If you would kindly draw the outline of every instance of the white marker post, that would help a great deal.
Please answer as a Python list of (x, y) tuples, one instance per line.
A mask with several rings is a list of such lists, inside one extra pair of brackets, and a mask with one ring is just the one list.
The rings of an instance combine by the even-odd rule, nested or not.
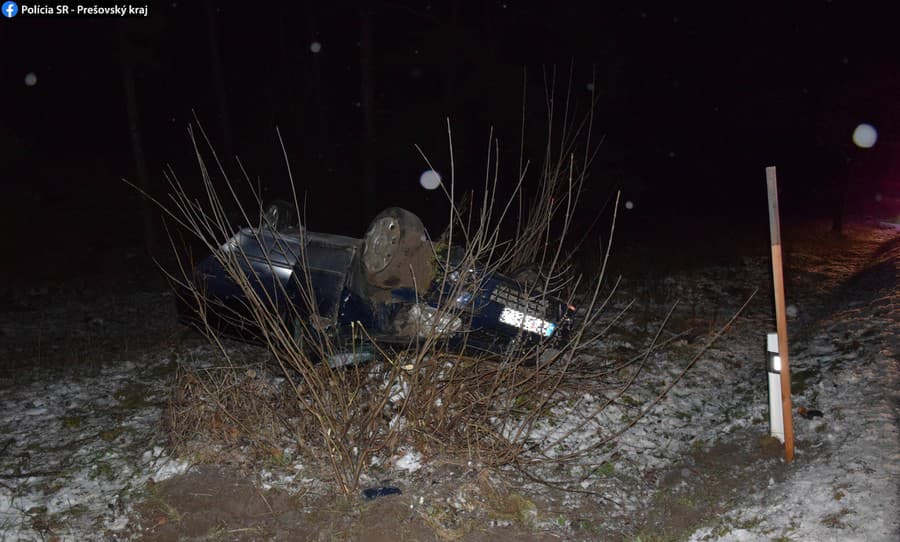
[(765, 169), (766, 173), (771, 244), (772, 264), (776, 319), (777, 328), (778, 358), (780, 362), (781, 408), (783, 424), (785, 455), (785, 461), (789, 463), (794, 459), (794, 440), (793, 427), (787, 322), (784, 286), (782, 263), (782, 254), (776, 168), (772, 166)]
[(777, 333), (768, 333), (767, 338), (767, 360), (768, 390), (770, 417), (770, 435), (783, 443), (785, 442), (783, 417), (783, 411), (781, 397), (781, 359), (778, 352), (778, 337)]

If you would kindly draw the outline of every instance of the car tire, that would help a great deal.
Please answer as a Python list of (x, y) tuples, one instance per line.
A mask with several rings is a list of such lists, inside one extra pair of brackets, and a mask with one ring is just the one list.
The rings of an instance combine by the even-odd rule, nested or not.
[(541, 279), (540, 270), (535, 264), (527, 264), (519, 267), (510, 273), (510, 278), (512, 279), (524, 288), (533, 288), (539, 286)]
[(366, 278), (369, 284), (381, 289), (414, 288), (421, 293), (427, 290), (434, 275), (433, 256), (424, 225), (416, 215), (406, 210), (396, 207), (391, 207), (378, 214), (371, 223), (365, 235), (362, 261)]

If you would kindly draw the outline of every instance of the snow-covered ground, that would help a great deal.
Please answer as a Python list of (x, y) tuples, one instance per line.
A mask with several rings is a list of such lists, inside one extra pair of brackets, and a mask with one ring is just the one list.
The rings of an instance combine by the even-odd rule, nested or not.
[(65, 371), (47, 371), (28, 384), (3, 389), (0, 418), (0, 447), (2, 451), (0, 478), (0, 540), (45, 540), (55, 535), (74, 540), (103, 536), (105, 532), (113, 533), (127, 527), (134, 498), (142, 492), (148, 480), (158, 481), (185, 471), (187, 464), (170, 459), (164, 453), (157, 429), (162, 405), (166, 398), (166, 379), (160, 378), (170, 363), (166, 359), (142, 358), (111, 363), (89, 376), (78, 376)]
[[(761, 540), (778, 539), (826, 541), (831, 540), (887, 541), (900, 539), (900, 391), (900, 244), (894, 230), (882, 230), (879, 237), (884, 243), (868, 260), (857, 261), (868, 269), (854, 277), (823, 276), (825, 280), (844, 279), (827, 302), (818, 304), (815, 298), (802, 300), (811, 311), (818, 313), (813, 321), (806, 321), (804, 337), (792, 345), (791, 373), (807, 379), (801, 393), (794, 396), (794, 404), (819, 409), (824, 415), (808, 420), (795, 416), (797, 452), (784, 483), (771, 483), (765, 491), (748, 496), (741, 506), (727, 513), (716, 525), (696, 532), (691, 540)], [(827, 265), (830, 254), (805, 255)]]
[[(897, 274), (900, 252), (897, 232), (881, 229), (854, 230), (847, 252), (819, 253), (816, 243), (798, 243), (787, 255), (788, 300), (794, 307), (790, 321), (794, 406), (821, 411), (822, 416), (808, 419), (795, 415), (796, 458), (776, 475), (764, 472), (755, 484), (740, 483), (720, 513), (703, 521), (690, 540), (900, 540), (900, 338), (900, 288)], [(584, 472), (579, 486), (584, 492), (563, 505), (582, 506), (599, 493), (623, 515), (644, 513), (663, 494), (688, 500), (698, 455), (715, 453), (721, 444), (766, 436), (768, 420), (765, 363), (765, 333), (774, 330), (767, 257), (752, 257), (728, 266), (715, 265), (669, 273), (650, 284), (627, 280), (614, 304), (620, 307), (636, 296), (639, 304), (597, 347), (597, 357), (616, 351), (640, 351), (672, 300), (680, 301), (673, 315), (674, 332), (686, 332), (649, 357), (637, 383), (612, 405), (590, 418), (600, 401), (599, 394), (583, 394), (548, 416), (555, 422), (538, 427), (533, 440), (566, 437), (556, 449), (561, 453), (589, 445), (618, 428), (675, 381), (694, 353), (739, 309), (755, 289), (761, 289), (725, 334), (705, 351), (651, 412), (615, 441), (567, 467), (573, 478)], [(146, 349), (85, 368), (41, 368), (28, 375), (7, 375), (0, 384), (0, 540), (79, 540), (136, 537), (133, 505), (147, 496), (148, 482), (183, 473), (190, 466), (165, 455), (159, 422), (176, 362), (195, 356), (179, 357), (173, 348)], [(27, 344), (27, 319), (49, 326), (60, 323), (27, 308), (5, 314), (0, 322), (2, 336)], [(431, 466), (414, 449), (396, 459), (396, 480), (428, 475)], [(554, 519), (558, 538), (603, 539), (602, 535), (573, 530), (571, 518)], [(613, 530), (631, 540), (650, 533), (646, 526)], [(85, 328), (107, 329), (112, 324), (95, 322), (102, 314), (84, 321)], [(412, 489), (403, 493), (413, 506), (426, 500)], [(169, 298), (161, 295), (139, 303), (166, 304)], [(654, 297), (653, 310), (640, 307)], [(280, 484), (290, 491), (290, 477)]]

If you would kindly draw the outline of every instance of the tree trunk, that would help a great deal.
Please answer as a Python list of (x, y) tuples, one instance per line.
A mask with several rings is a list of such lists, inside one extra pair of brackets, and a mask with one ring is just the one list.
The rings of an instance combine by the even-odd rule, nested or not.
[(218, 36), (218, 23), (215, 9), (211, 0), (205, 0), (204, 5), (206, 13), (208, 33), (207, 37), (209, 46), (213, 88), (219, 112), (220, 127), (223, 138), (224, 156), (230, 160), (233, 156), (234, 151), (231, 124), (228, 109), (224, 70)]
[(843, 233), (844, 225), (844, 216), (846, 208), (847, 195), (849, 184), (849, 158), (845, 153), (840, 150), (835, 150), (833, 160), (835, 171), (831, 172), (832, 178), (832, 192), (831, 196), (832, 200), (832, 232), (840, 234)]
[(304, 57), (309, 59), (304, 80), (306, 99), (302, 113), (308, 120), (300, 126), (310, 126), (315, 129), (301, 129), (305, 168), (314, 178), (325, 179), (329, 177), (330, 170), (335, 167), (336, 161), (331, 126), (329, 122), (331, 110), (328, 100), (324, 99), (327, 81), (323, 77), (320, 54), (311, 53), (307, 47), (318, 39), (319, 21), (316, 3), (306, 3), (307, 40), (304, 46)]
[(449, 8), (449, 21), (442, 26), (443, 40), (442, 77), (442, 98), (445, 116), (450, 116), (454, 113), (455, 99), (455, 82), (458, 65), (459, 28), (460, 12), (460, 0), (451, 0)]
[[(145, 194), (151, 194), (151, 180), (148, 170), (141, 135), (135, 83), (135, 56), (133, 47), (127, 36), (126, 22), (120, 22), (117, 28), (120, 56), (120, 67), (125, 93), (129, 133), (136, 171), (136, 184)], [(153, 207), (148, 198), (142, 196), (140, 208), (142, 223), (144, 247), (146, 254), (151, 255), (156, 242), (156, 234), (153, 216)]]
[(362, 133), (362, 193), (363, 211), (365, 219), (374, 217), (377, 209), (376, 200), (376, 163), (375, 148), (376, 138), (375, 115), (375, 71), (373, 51), (372, 22), (372, 16), (368, 8), (364, 7), (360, 11), (360, 57), (361, 79), (361, 104), (363, 120)]

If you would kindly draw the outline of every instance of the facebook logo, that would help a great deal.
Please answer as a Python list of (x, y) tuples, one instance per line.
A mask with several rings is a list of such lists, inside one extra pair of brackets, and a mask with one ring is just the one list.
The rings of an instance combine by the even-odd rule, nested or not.
[(19, 11), (19, 7), (17, 3), (13, 1), (6, 1), (0, 9), (2, 11), (2, 15), (7, 18), (12, 18), (16, 16)]

